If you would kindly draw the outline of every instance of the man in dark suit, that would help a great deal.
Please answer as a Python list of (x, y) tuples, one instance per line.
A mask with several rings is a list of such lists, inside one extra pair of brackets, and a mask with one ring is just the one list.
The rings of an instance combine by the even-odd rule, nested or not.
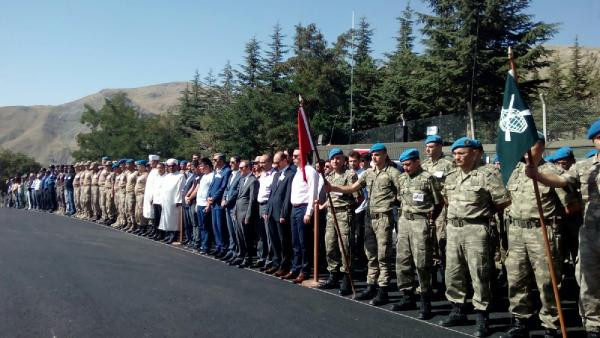
[[(196, 200), (193, 198), (183, 203), (183, 211), (184, 231), (186, 240), (184, 244), (191, 249), (193, 247), (194, 241), (193, 229), (196, 228), (195, 224), (196, 220), (195, 207)], [(188, 173), (183, 185), (182, 192), (182, 196), (186, 196), (195, 186), (197, 176), (196, 171), (199, 164), (198, 160), (193, 161), (187, 164), (188, 168)]]
[(239, 186), (239, 190), (235, 207), (237, 223), (236, 231), (239, 247), (239, 256), (232, 264), (239, 263), (238, 267), (243, 268), (251, 266), (254, 249), (254, 241), (253, 236), (255, 223), (259, 220), (257, 197), (258, 196), (259, 184), (257, 178), (252, 173), (252, 169), (248, 160), (242, 160), (239, 166), (240, 173)]
[(273, 163), (277, 166), (278, 171), (275, 175), (271, 187), (271, 191), (268, 203), (268, 217), (269, 233), (273, 243), (273, 258), (272, 267), (265, 272), (273, 274), (277, 277), (283, 277), (289, 272), (291, 265), (292, 250), (290, 225), (292, 206), (290, 200), (291, 188), (291, 184), (295, 171), (289, 165), (288, 158), (281, 150), (274, 155)]
[(212, 219), (213, 232), (215, 240), (215, 249), (209, 253), (217, 258), (221, 258), (227, 254), (227, 250), (229, 245), (225, 215), (225, 211), (221, 204), (223, 195), (231, 174), (231, 170), (225, 161), (225, 156), (220, 153), (215, 153), (212, 160), (215, 170), (214, 178), (209, 188), (207, 201), (210, 206)]
[(227, 185), (224, 192), (221, 205), (225, 210), (226, 222), (229, 235), (229, 244), (227, 248), (227, 254), (222, 259), (223, 261), (232, 262), (238, 257), (239, 251), (239, 240), (237, 237), (237, 231), (236, 229), (238, 226), (235, 213), (235, 206), (239, 190), (240, 174), (239, 170), (240, 160), (240, 156), (231, 156), (229, 163), (232, 171)]

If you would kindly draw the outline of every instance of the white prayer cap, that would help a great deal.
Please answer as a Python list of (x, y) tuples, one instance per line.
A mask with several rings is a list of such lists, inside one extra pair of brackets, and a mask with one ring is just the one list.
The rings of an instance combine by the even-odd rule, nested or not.
[(158, 161), (160, 159), (158, 155), (149, 155), (149, 161)]
[(176, 159), (172, 158), (171, 158), (167, 160), (166, 164), (169, 165), (177, 165), (178, 163), (178, 161)]

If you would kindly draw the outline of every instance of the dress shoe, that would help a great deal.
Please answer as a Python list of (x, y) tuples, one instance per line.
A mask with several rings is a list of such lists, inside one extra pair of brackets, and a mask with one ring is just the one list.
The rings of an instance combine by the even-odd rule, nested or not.
[(238, 265), (238, 268), (246, 268), (250, 266), (251, 265), (251, 261), (247, 260), (243, 260), (241, 264)]
[(277, 272), (278, 271), (280, 270), (278, 269), (280, 268), (272, 266), (274, 267), (270, 267), (269, 269), (265, 270), (265, 273), (269, 274), (273, 274)]
[(227, 263), (227, 264), (232, 266), (237, 265), (243, 264), (244, 260), (240, 258), (236, 258), (231, 260)]
[(280, 278), (286, 280), (294, 279), (298, 277), (299, 274), (300, 273), (291, 271), (285, 275)]
[(209, 256), (210, 255), (214, 255), (213, 256), (219, 253), (220, 252), (216, 249), (212, 249), (208, 251)]
[(277, 271), (272, 275), (276, 277), (281, 277), (285, 276), (288, 272), (288, 271), (280, 269), (280, 270)]
[(256, 263), (252, 265), (252, 268), (257, 268), (262, 272), (263, 272), (271, 268), (271, 266), (264, 263), (260, 264)]
[(221, 257), (220, 259), (224, 261), (227, 261), (233, 258), (236, 255), (232, 252), (228, 252), (225, 256)]
[(300, 284), (308, 278), (308, 276), (304, 273), (300, 273), (293, 281), (294, 284)]

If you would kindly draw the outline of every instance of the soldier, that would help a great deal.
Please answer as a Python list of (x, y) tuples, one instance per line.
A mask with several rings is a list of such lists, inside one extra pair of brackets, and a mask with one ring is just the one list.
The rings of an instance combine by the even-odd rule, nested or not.
[[(64, 165), (62, 165), (58, 167), (56, 180), (56, 192), (58, 208), (57, 213), (60, 214), (64, 214), (65, 212), (64, 187)], [(24, 183), (27, 181), (23, 181)]]
[(80, 197), (81, 174), (81, 167), (79, 162), (77, 162), (74, 167), (76, 170), (73, 181), (73, 193), (74, 197), (75, 213), (75, 217), (78, 217), (81, 212)]
[(439, 324), (447, 327), (467, 324), (466, 304), (469, 281), (467, 275), (470, 275), (473, 291), (472, 303), (477, 313), (475, 336), (482, 337), (488, 335), (488, 307), (492, 296), (490, 287), (493, 265), (491, 259), (490, 222), (496, 212), (499, 212), (510, 204), (510, 197), (499, 176), (480, 165), (480, 141), (464, 137), (455, 141), (452, 147), (456, 166), (447, 176), (442, 190), (447, 208), (447, 237), (445, 278), (446, 282), (446, 297), (452, 304), (452, 312)]
[(119, 165), (122, 173), (118, 176), (117, 181), (118, 186), (116, 188), (118, 196), (118, 224), (117, 228), (120, 229), (125, 228), (127, 224), (126, 196), (126, 191), (127, 177), (129, 173), (127, 169), (127, 159), (122, 159)]
[[(539, 317), (545, 330), (545, 337), (554, 337), (557, 333), (558, 316), (548, 267), (546, 261), (544, 243), (540, 229), (539, 215), (532, 182), (525, 174), (525, 164), (521, 162), (517, 164), (511, 175), (507, 185), (512, 201), (508, 216), (510, 225), (508, 229), (509, 254), (506, 260), (509, 291), (510, 310), (514, 318), (512, 328), (502, 337), (521, 337), (528, 336), (529, 326), (528, 320), (535, 314), (535, 309), (531, 300), (531, 283), (537, 285), (542, 306), (539, 312)], [(557, 235), (557, 218), (561, 212), (562, 206), (559, 196), (566, 196), (558, 193), (552, 188), (540, 185), (540, 197), (552, 249), (552, 253), (556, 275), (560, 276), (561, 255), (558, 250)], [(532, 159), (525, 153), (525, 158), (537, 165), (540, 171), (560, 174), (565, 171), (558, 167), (542, 160), (542, 156), (545, 146), (544, 135), (539, 133), (539, 140), (531, 149)]]
[[(526, 167), (526, 175), (549, 187), (562, 188), (572, 185), (579, 188), (584, 206), (584, 221), (579, 233), (579, 256), (576, 268), (576, 277), (580, 287), (579, 310), (588, 337), (600, 338), (600, 268), (600, 250), (600, 204), (600, 156), (596, 155), (590, 158), (576, 163), (566, 172), (560, 175), (546, 172), (541, 172), (533, 165)], [(600, 150), (600, 120), (596, 120), (590, 127), (588, 131), (588, 139), (592, 140), (596, 149)]]
[(80, 196), (81, 200), (82, 208), (82, 213), (81, 218), (88, 219), (92, 219), (92, 207), (91, 203), (92, 185), (92, 178), (93, 174), (92, 171), (93, 167), (93, 163), (88, 161), (86, 164), (82, 179), (82, 188)]
[(576, 162), (572, 149), (569, 147), (561, 147), (555, 151), (552, 155), (552, 161), (561, 167), (565, 170), (569, 170), (572, 165)]
[(131, 159), (126, 160), (127, 168), (126, 182), (125, 197), (125, 205), (126, 221), (127, 225), (124, 230), (130, 233), (137, 229), (137, 224), (135, 218), (135, 200), (136, 202), (135, 189), (136, 181), (138, 173), (135, 169), (135, 161)]
[(401, 294), (400, 302), (392, 306), (393, 311), (413, 309), (415, 305), (413, 285), (414, 285), (415, 269), (418, 277), (421, 298), (419, 319), (429, 319), (431, 315), (431, 272), (434, 234), (433, 221), (440, 212), (443, 206), (439, 183), (435, 177), (421, 167), (418, 150), (413, 148), (404, 151), (399, 158), (404, 170), (400, 177), (398, 198), (401, 204), (401, 216), (398, 222), (396, 250), (396, 266), (397, 284)]
[(135, 194), (135, 223), (140, 227), (132, 233), (136, 234), (140, 234), (146, 232), (147, 228), (147, 219), (143, 215), (143, 203), (146, 183), (148, 175), (148, 171), (146, 167), (148, 161), (142, 160), (138, 160), (136, 163), (138, 171), (134, 190)]
[(91, 182), (91, 220), (95, 221), (99, 220), (101, 211), (100, 210), (100, 195), (99, 178), (100, 172), (98, 169), (98, 163), (94, 161), (92, 165)]
[(110, 157), (104, 156), (101, 163), (103, 167), (98, 177), (99, 195), (99, 199), (100, 215), (99, 219), (101, 223), (105, 223), (107, 219), (106, 200), (106, 192), (105, 183), (107, 175), (111, 172), (111, 167), (112, 165), (110, 161)]
[(367, 288), (355, 297), (359, 300), (372, 299), (370, 304), (375, 306), (387, 304), (388, 300), (388, 286), (390, 279), (392, 248), (392, 235), (394, 222), (392, 209), (397, 202), (396, 198), (398, 190), (400, 172), (390, 165), (391, 161), (387, 154), (387, 150), (384, 144), (378, 143), (373, 145), (370, 149), (374, 166), (366, 170), (364, 174), (353, 184), (348, 186), (326, 186), (333, 192), (351, 194), (367, 186), (368, 192), (368, 216), (365, 231), (365, 251), (368, 261)]
[[(442, 151), (443, 141), (441, 137), (437, 135), (429, 135), (425, 141), (425, 152), (428, 158), (423, 161), (421, 165), (423, 169), (435, 177), (438, 181), (440, 187), (442, 187), (446, 176), (454, 167), (452, 160), (446, 157)], [(432, 282), (432, 286), (436, 288), (440, 294), (443, 293), (445, 283), (444, 282), (445, 253), (446, 241), (446, 225), (447, 209), (445, 205), (440, 214), (435, 220), (435, 238), (433, 239), (434, 249), (434, 260)]]
[(104, 209), (106, 213), (105, 218), (103, 224), (108, 225), (115, 223), (116, 219), (116, 208), (115, 179), (116, 175), (120, 173), (118, 162), (110, 163), (112, 162), (106, 162), (108, 163), (107, 167), (110, 167), (111, 171), (107, 174), (104, 185), (105, 197), (105, 205)]
[[(325, 232), (325, 245), (327, 264), (327, 269), (329, 272), (329, 278), (318, 286), (321, 289), (332, 289), (338, 287), (338, 281), (343, 273), (342, 282), (339, 291), (339, 295), (348, 295), (352, 293), (349, 276), (351, 275), (352, 270), (342, 258), (340, 245), (333, 218), (331, 211), (335, 212), (336, 217), (343, 242), (346, 255), (347, 253), (348, 264), (352, 265), (352, 253), (354, 244), (351, 237), (354, 220), (354, 210), (357, 205), (356, 199), (361, 195), (357, 192), (353, 194), (331, 193), (331, 199), (333, 203), (333, 208), (330, 207), (327, 216)], [(337, 148), (330, 149), (328, 157), (333, 170), (327, 176), (327, 180), (332, 184), (339, 186), (352, 186), (358, 179), (358, 175), (353, 171), (346, 168), (345, 157), (341, 149)], [(344, 271), (339, 270), (343, 265)]]

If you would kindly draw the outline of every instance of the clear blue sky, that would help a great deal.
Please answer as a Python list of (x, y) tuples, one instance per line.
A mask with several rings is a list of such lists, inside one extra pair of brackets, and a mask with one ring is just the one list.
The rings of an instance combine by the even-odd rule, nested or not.
[[(235, 67), (242, 62), (244, 44), (253, 36), (267, 43), (273, 26), (278, 21), (282, 26), (289, 42), (296, 24), (316, 23), (330, 43), (342, 32), (350, 28), (352, 10), (356, 12), (356, 17), (365, 16), (375, 30), (373, 46), (375, 56), (381, 58), (384, 53), (394, 48), (394, 36), (398, 26), (395, 20), (406, 5), (406, 1), (355, 0), (337, 1), (320, 0), (282, 1), (198, 1), (62, 0), (42, 1), (22, 0), (18, 1), (0, 0), (0, 106), (14, 105), (59, 104), (74, 100), (105, 88), (129, 88), (165, 82), (189, 80), (197, 68), (203, 76), (211, 67), (217, 74), (228, 59)], [(538, 20), (561, 23), (560, 32), (552, 39), (551, 44), (570, 45), (577, 34), (582, 45), (600, 48), (600, 0), (534, 0), (529, 12)], [(421, 1), (412, 0), (411, 5), (416, 11), (428, 11)]]

